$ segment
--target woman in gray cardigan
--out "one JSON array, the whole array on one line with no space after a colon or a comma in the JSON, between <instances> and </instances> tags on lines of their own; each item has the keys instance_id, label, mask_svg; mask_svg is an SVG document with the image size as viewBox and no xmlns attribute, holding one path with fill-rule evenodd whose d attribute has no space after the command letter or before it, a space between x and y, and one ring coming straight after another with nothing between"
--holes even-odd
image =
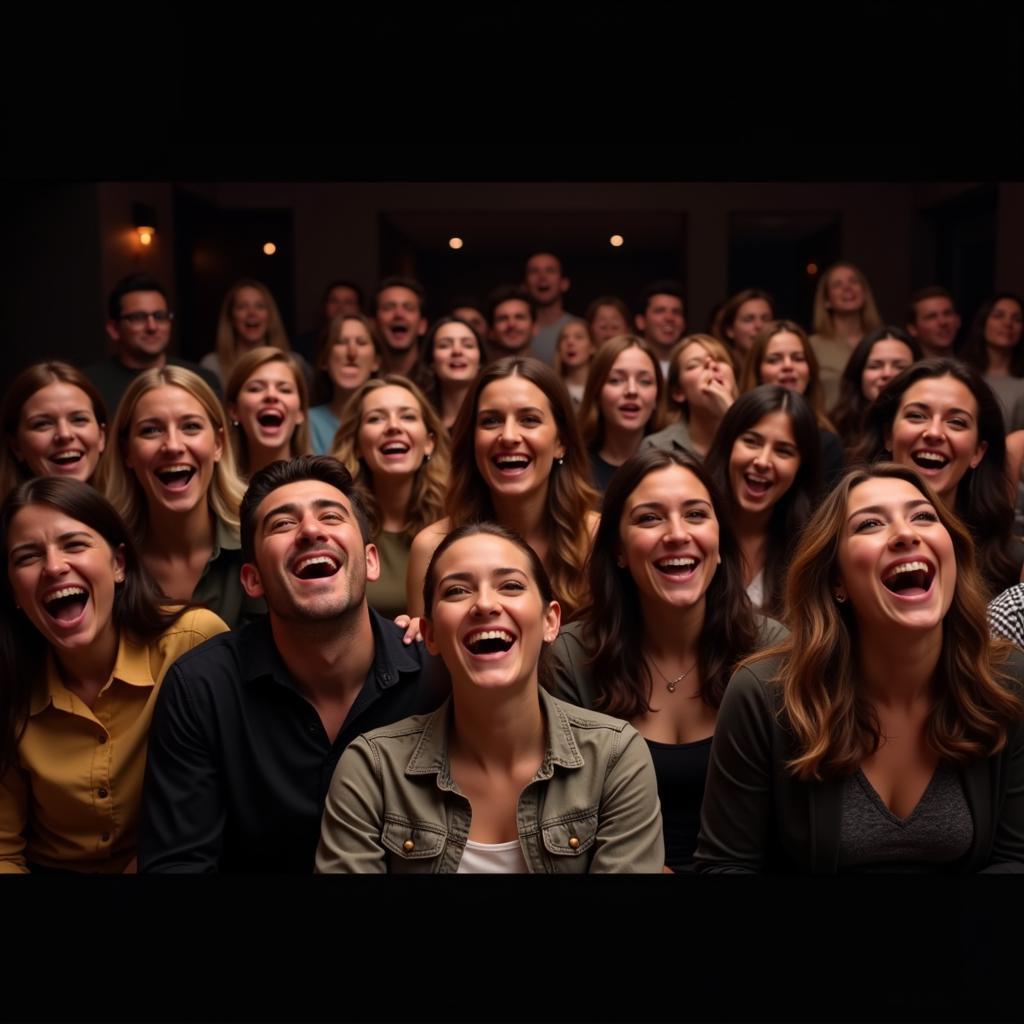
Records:
<instances>
[{"instance_id":1,"label":"woman in gray cardigan","mask_svg":"<svg viewBox=\"0 0 1024 1024\"><path fill-rule=\"evenodd\" d=\"M1024 706L1020 700L1022 657L1000 641L989 641L983 593L970 536L912 469L889 464L849 471L808 524L791 564L787 590L789 640L741 665L726 690L713 743L696 857L698 870L712 872L1024 872Z\"/></svg>"}]
</instances>

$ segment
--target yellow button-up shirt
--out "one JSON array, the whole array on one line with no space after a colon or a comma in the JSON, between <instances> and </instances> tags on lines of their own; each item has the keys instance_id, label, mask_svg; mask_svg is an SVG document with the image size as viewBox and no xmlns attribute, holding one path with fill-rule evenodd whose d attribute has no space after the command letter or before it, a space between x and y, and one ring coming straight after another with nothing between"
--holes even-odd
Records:
<instances>
[{"instance_id":1,"label":"yellow button-up shirt","mask_svg":"<svg viewBox=\"0 0 1024 1024\"><path fill-rule=\"evenodd\" d=\"M48 655L46 673L33 694L26 727L18 745L16 761L0 781L0 873L27 873L27 860L48 867L91 873L122 873L136 855L137 829L149 728L160 685L171 664L181 655L228 628L218 616L206 609L193 609L151 642L140 644L122 634L112 675L90 708L63 685L53 654Z\"/></svg>"}]
</instances>

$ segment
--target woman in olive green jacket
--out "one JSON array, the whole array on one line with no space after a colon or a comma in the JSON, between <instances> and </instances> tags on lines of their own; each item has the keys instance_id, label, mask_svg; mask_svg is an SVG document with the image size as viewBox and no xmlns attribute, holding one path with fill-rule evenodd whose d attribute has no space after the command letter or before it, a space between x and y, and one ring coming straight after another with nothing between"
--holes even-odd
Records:
<instances>
[{"instance_id":1,"label":"woman in olive green jacket","mask_svg":"<svg viewBox=\"0 0 1024 1024\"><path fill-rule=\"evenodd\" d=\"M429 649L442 657L452 676L452 697L435 714L410 718L360 737L342 754L328 794L316 864L317 872L400 873L516 873L661 872L664 859L662 824L652 760L642 738L627 722L564 704L539 687L538 662L542 645L555 640L561 613L540 560L519 537L493 524L475 524L454 531L438 546L426 575L424 635Z\"/></svg>"}]
</instances>

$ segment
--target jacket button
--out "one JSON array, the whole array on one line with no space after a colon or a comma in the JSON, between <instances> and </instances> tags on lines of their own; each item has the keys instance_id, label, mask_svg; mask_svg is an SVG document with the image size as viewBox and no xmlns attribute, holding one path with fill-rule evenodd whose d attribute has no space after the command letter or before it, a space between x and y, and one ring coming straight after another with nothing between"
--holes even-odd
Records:
<instances>
[{"instance_id":1,"label":"jacket button","mask_svg":"<svg viewBox=\"0 0 1024 1024\"><path fill-rule=\"evenodd\" d=\"M98 788L98 798L105 799L108 795L108 791L104 788Z\"/></svg>"},{"instance_id":2,"label":"jacket button","mask_svg":"<svg viewBox=\"0 0 1024 1024\"><path fill-rule=\"evenodd\" d=\"M403 849L408 852L412 852L415 848L415 842L411 839L406 839L403 844Z\"/></svg>"},{"instance_id":3,"label":"jacket button","mask_svg":"<svg viewBox=\"0 0 1024 1024\"><path fill-rule=\"evenodd\" d=\"M580 845L580 841L577 837L573 836L568 841L568 845L574 850L578 849Z\"/></svg>"}]
</instances>

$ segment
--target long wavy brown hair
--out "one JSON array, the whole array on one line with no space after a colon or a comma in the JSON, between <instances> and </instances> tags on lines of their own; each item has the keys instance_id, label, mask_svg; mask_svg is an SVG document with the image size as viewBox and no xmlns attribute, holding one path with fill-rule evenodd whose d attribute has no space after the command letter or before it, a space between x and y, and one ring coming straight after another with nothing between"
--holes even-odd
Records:
<instances>
[{"instance_id":1,"label":"long wavy brown hair","mask_svg":"<svg viewBox=\"0 0 1024 1024\"><path fill-rule=\"evenodd\" d=\"M812 322L814 334L824 337L836 337L834 316L828 305L827 291L831 276L835 271L845 268L853 271L862 287L864 296L864 303L859 312L862 332L867 333L884 325L876 304L870 284L862 271L851 263L841 261L830 266L822 273L817 285L813 302Z\"/></svg>"},{"instance_id":2,"label":"long wavy brown hair","mask_svg":"<svg viewBox=\"0 0 1024 1024\"><path fill-rule=\"evenodd\" d=\"M512 356L499 359L482 370L462 406L452 430L452 472L445 508L453 529L471 522L500 521L491 494L476 463L475 438L480 396L490 383L513 376L521 376L540 389L548 400L565 453L561 464L553 466L548 485L547 502L549 549L546 565L566 621L589 601L585 565L592 545L587 512L595 506L597 497L589 482L589 463L570 397L564 383L551 367L534 358Z\"/></svg>"},{"instance_id":3,"label":"long wavy brown hair","mask_svg":"<svg viewBox=\"0 0 1024 1024\"><path fill-rule=\"evenodd\" d=\"M912 469L891 462L852 469L844 476L807 524L790 565L786 589L788 638L779 645L751 657L746 664L777 656L782 660L776 681L782 688L782 717L795 739L795 754L786 767L796 778L806 781L847 775L878 749L882 738L877 714L858 688L857 623L849 603L837 604L833 592L840 541L845 527L850 492L861 484L875 478L904 480L914 486L932 505L952 540L958 569L953 602L943 621L941 653L934 680L935 699L926 724L927 744L942 760L959 764L999 752L1005 745L1010 724L1024 717L1024 705L1000 680L1000 668L1011 648L1008 643L990 639L986 616L986 598L975 562L974 547L969 532Z\"/></svg>"},{"instance_id":4,"label":"long wavy brown hair","mask_svg":"<svg viewBox=\"0 0 1024 1024\"><path fill-rule=\"evenodd\" d=\"M421 389L405 377L395 374L388 374L383 377L370 379L357 389L346 404L333 445L333 454L351 473L364 503L369 521L371 538L375 540L381 532L380 516L371 474L358 451L358 435L362 420L362 407L366 396L383 387L390 386L401 387L410 393L416 401L428 433L436 442L431 456L422 463L416 472L408 509L408 519L403 534L410 542L420 530L441 518L443 514L445 494L450 472L450 455L448 437L439 416Z\"/></svg>"}]
</instances>

